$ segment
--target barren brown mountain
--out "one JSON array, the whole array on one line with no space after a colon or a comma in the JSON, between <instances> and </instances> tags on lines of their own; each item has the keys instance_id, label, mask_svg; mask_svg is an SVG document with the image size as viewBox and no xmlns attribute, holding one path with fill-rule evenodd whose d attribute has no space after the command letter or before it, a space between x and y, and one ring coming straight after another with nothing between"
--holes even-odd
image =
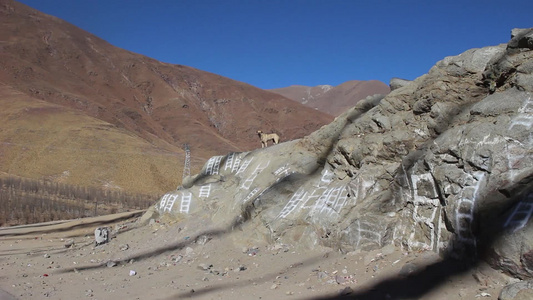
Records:
<instances>
[{"instance_id":1,"label":"barren brown mountain","mask_svg":"<svg viewBox=\"0 0 533 300\"><path fill-rule=\"evenodd\" d=\"M271 91L315 109L329 114L335 116L339 115L346 110L353 107L360 100L372 95L379 94L388 94L390 90L389 86L382 82L375 80L365 81L351 80L337 86L323 85L312 87L307 86L295 85L283 88L271 89Z\"/></svg>"},{"instance_id":2,"label":"barren brown mountain","mask_svg":"<svg viewBox=\"0 0 533 300\"><path fill-rule=\"evenodd\" d=\"M257 130L278 132L282 142L304 136L333 120L330 116L294 102L277 94L217 75L185 66L165 63L118 48L99 38L58 18L45 14L12 0L0 0L0 106L0 171L5 174L37 179L59 180L71 184L96 186L150 193L167 191L180 183L184 159L183 145L189 143L192 155L192 174L210 157L234 151L248 151L260 147Z\"/></svg>"}]
</instances>

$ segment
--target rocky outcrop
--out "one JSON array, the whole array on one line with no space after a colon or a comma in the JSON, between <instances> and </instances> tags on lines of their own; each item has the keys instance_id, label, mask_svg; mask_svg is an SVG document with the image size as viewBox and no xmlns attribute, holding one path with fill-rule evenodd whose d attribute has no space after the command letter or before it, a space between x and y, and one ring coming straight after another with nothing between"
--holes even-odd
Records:
<instances>
[{"instance_id":1,"label":"rocky outcrop","mask_svg":"<svg viewBox=\"0 0 533 300\"><path fill-rule=\"evenodd\" d=\"M390 90L392 91L403 87L411 83L412 81L404 79L398 78L392 78L389 83Z\"/></svg>"},{"instance_id":2,"label":"rocky outcrop","mask_svg":"<svg viewBox=\"0 0 533 300\"><path fill-rule=\"evenodd\" d=\"M495 266L517 277L526 278L533 277L532 226L529 220L533 210L533 136L531 129L533 122L533 51L526 47L513 48L503 45L469 50L462 54L440 60L428 73L383 97L369 97L307 137L259 150L213 157L206 163L201 173L188 179L178 190L165 194L153 208L157 213L177 218L202 217L222 228L241 229L240 239L287 243L303 247L327 246L344 251L377 249L393 243L407 250L428 250L459 255L482 255Z\"/></svg>"}]
</instances>

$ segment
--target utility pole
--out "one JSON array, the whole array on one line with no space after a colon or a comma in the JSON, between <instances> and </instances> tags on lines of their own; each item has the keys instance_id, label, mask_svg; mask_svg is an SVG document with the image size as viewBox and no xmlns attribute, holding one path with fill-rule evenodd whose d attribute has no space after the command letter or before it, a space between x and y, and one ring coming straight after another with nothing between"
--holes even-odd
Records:
<instances>
[{"instance_id":1,"label":"utility pole","mask_svg":"<svg viewBox=\"0 0 533 300\"><path fill-rule=\"evenodd\" d=\"M185 156L185 160L183 172L182 182L183 184L183 180L187 177L190 176L190 149L188 144L184 144Z\"/></svg>"}]
</instances>

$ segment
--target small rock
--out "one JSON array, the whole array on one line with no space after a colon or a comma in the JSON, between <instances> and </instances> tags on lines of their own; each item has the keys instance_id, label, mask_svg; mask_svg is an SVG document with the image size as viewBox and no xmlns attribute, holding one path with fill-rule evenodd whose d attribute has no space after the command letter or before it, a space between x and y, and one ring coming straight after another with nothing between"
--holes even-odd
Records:
<instances>
[{"instance_id":1,"label":"small rock","mask_svg":"<svg viewBox=\"0 0 533 300\"><path fill-rule=\"evenodd\" d=\"M187 247L185 250L185 255L187 256L191 256L194 252L194 251L191 247Z\"/></svg>"},{"instance_id":2,"label":"small rock","mask_svg":"<svg viewBox=\"0 0 533 300\"><path fill-rule=\"evenodd\" d=\"M198 265L198 268L202 270L208 270L212 268L214 266L211 264L206 264L202 263Z\"/></svg>"},{"instance_id":3,"label":"small rock","mask_svg":"<svg viewBox=\"0 0 533 300\"><path fill-rule=\"evenodd\" d=\"M48 254L44 254L44 258L50 258L50 255Z\"/></svg>"},{"instance_id":4,"label":"small rock","mask_svg":"<svg viewBox=\"0 0 533 300\"><path fill-rule=\"evenodd\" d=\"M129 276L134 276L138 273L136 271L132 270L129 271Z\"/></svg>"},{"instance_id":5,"label":"small rock","mask_svg":"<svg viewBox=\"0 0 533 300\"><path fill-rule=\"evenodd\" d=\"M277 284L273 284L270 288L272 290L276 289L278 286Z\"/></svg>"},{"instance_id":6,"label":"small rock","mask_svg":"<svg viewBox=\"0 0 533 300\"><path fill-rule=\"evenodd\" d=\"M484 292L481 293L476 295L475 297L479 298L480 297L490 297L492 296L488 293Z\"/></svg>"},{"instance_id":7,"label":"small rock","mask_svg":"<svg viewBox=\"0 0 533 300\"><path fill-rule=\"evenodd\" d=\"M108 261L106 265L108 266L106 267L114 267L118 264L116 262L112 261Z\"/></svg>"},{"instance_id":8,"label":"small rock","mask_svg":"<svg viewBox=\"0 0 533 300\"><path fill-rule=\"evenodd\" d=\"M74 239L69 239L65 242L64 246L65 248L69 248L73 246L75 243Z\"/></svg>"},{"instance_id":9,"label":"small rock","mask_svg":"<svg viewBox=\"0 0 533 300\"><path fill-rule=\"evenodd\" d=\"M322 271L320 272L318 272L317 275L318 279L324 279L328 277L328 274L326 272Z\"/></svg>"},{"instance_id":10,"label":"small rock","mask_svg":"<svg viewBox=\"0 0 533 300\"><path fill-rule=\"evenodd\" d=\"M399 276L406 277L407 277L414 273L418 271L419 267L415 264L411 263L406 263L401 269L399 272Z\"/></svg>"},{"instance_id":11,"label":"small rock","mask_svg":"<svg viewBox=\"0 0 533 300\"><path fill-rule=\"evenodd\" d=\"M122 251L125 251L129 249L129 245L127 244L124 244L120 245L119 249Z\"/></svg>"},{"instance_id":12,"label":"small rock","mask_svg":"<svg viewBox=\"0 0 533 300\"><path fill-rule=\"evenodd\" d=\"M339 284L343 284L347 281L346 280L344 276L337 275L336 274L335 279L338 285Z\"/></svg>"},{"instance_id":13,"label":"small rock","mask_svg":"<svg viewBox=\"0 0 533 300\"><path fill-rule=\"evenodd\" d=\"M348 295L353 293L353 289L351 287L347 287L343 289L339 292L339 296L343 296Z\"/></svg>"}]
</instances>

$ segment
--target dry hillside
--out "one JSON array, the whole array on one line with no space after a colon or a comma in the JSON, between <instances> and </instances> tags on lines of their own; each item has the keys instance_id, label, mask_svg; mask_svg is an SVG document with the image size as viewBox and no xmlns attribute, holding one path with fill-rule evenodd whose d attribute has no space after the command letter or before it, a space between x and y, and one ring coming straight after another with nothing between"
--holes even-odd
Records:
<instances>
[{"instance_id":1,"label":"dry hillside","mask_svg":"<svg viewBox=\"0 0 533 300\"><path fill-rule=\"evenodd\" d=\"M167 191L180 183L184 158L183 145L189 143L192 155L192 173L196 172L208 157L232 151L250 151L261 145L255 131L277 131L283 142L304 136L332 120L330 116L305 107L276 94L236 81L189 67L165 63L118 48L99 38L58 18L44 14L20 3L10 0L0 0L0 82L1 104L0 121L3 125L0 131L0 171L6 174L42 180L60 180L70 184L89 185L147 193Z\"/></svg>"}]
</instances>

